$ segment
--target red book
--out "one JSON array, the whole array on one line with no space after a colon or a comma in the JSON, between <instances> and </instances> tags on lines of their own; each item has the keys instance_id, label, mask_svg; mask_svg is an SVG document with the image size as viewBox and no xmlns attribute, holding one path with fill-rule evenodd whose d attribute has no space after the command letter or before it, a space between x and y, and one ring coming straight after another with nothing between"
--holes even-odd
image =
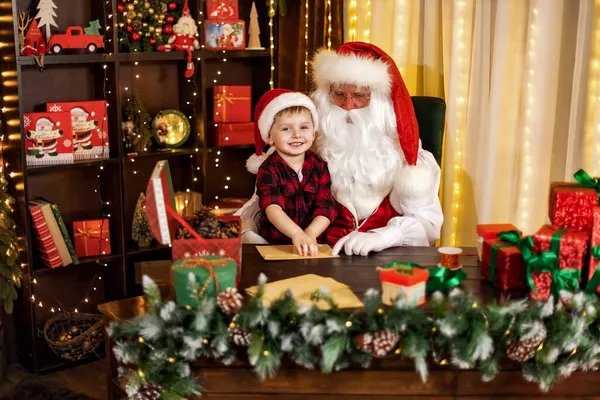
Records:
<instances>
[{"instance_id":1,"label":"red book","mask_svg":"<svg viewBox=\"0 0 600 400\"><path fill-rule=\"evenodd\" d=\"M105 101L99 101L66 102L52 103L47 103L46 107L48 112L69 112L70 114L73 143L74 160L109 159L109 152L108 125L107 114L107 106Z\"/></svg>"},{"instance_id":2,"label":"red book","mask_svg":"<svg viewBox=\"0 0 600 400\"><path fill-rule=\"evenodd\" d=\"M28 166L40 166L64 164L72 164L74 160L73 153L73 139L70 114L67 112L59 112L55 113L24 113L23 119L26 150L26 161Z\"/></svg>"},{"instance_id":3,"label":"red book","mask_svg":"<svg viewBox=\"0 0 600 400\"><path fill-rule=\"evenodd\" d=\"M33 228L38 242L40 254L43 264L50 268L62 267L62 260L53 240L42 213L41 208L37 205L30 205L29 208L33 224Z\"/></svg>"}]
</instances>

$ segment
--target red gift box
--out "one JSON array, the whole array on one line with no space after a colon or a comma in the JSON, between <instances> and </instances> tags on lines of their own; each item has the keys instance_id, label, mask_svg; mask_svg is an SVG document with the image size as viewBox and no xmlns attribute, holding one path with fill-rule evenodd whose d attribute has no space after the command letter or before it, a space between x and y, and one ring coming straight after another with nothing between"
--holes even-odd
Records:
<instances>
[{"instance_id":1,"label":"red gift box","mask_svg":"<svg viewBox=\"0 0 600 400\"><path fill-rule=\"evenodd\" d=\"M254 144L254 125L251 121L246 123L231 123L215 124L215 145L221 147L239 145L250 145Z\"/></svg>"},{"instance_id":2,"label":"red gift box","mask_svg":"<svg viewBox=\"0 0 600 400\"><path fill-rule=\"evenodd\" d=\"M486 240L498 238L497 237L498 234L504 231L510 231L514 230L519 232L520 236L522 233L514 225L510 224L478 224L476 227L476 231L478 239L477 243L478 245L478 257L479 261L483 260L482 256L483 242Z\"/></svg>"},{"instance_id":3,"label":"red gift box","mask_svg":"<svg viewBox=\"0 0 600 400\"><path fill-rule=\"evenodd\" d=\"M109 153L108 124L107 117L107 106L105 101L100 101L67 102L47 103L46 107L48 112L69 112L71 119L71 126L73 138L73 151L75 160L109 159Z\"/></svg>"},{"instance_id":4,"label":"red gift box","mask_svg":"<svg viewBox=\"0 0 600 400\"><path fill-rule=\"evenodd\" d=\"M537 231L533 237L533 249L534 253L547 252L551 251L557 255L557 266L559 270L570 270L581 271L586 263L586 255L589 237L589 233L576 231L577 230L548 225L544 225ZM530 274L537 292L531 290L530 297L537 300L545 300L550 296L553 282L553 272L546 272L534 271ZM554 243L558 244L553 246Z\"/></svg>"},{"instance_id":5,"label":"red gift box","mask_svg":"<svg viewBox=\"0 0 600 400\"><path fill-rule=\"evenodd\" d=\"M249 122L252 120L251 115L251 86L224 86L218 85L214 87L214 121L219 123L228 122Z\"/></svg>"},{"instance_id":6,"label":"red gift box","mask_svg":"<svg viewBox=\"0 0 600 400\"><path fill-rule=\"evenodd\" d=\"M502 290L519 289L526 288L526 270L522 254L515 243L504 241L497 238L483 241L481 269L481 277L491 282L496 287Z\"/></svg>"},{"instance_id":7,"label":"red gift box","mask_svg":"<svg viewBox=\"0 0 600 400\"><path fill-rule=\"evenodd\" d=\"M78 257L88 257L106 255L111 254L110 234L109 223L109 219L101 219L97 220L73 221L74 243L75 251Z\"/></svg>"},{"instance_id":8,"label":"red gift box","mask_svg":"<svg viewBox=\"0 0 600 400\"><path fill-rule=\"evenodd\" d=\"M72 164L74 160L73 153L73 138L71 128L71 120L68 112L60 113L24 113L23 119L26 150L26 162L28 166L40 166L64 164Z\"/></svg>"},{"instance_id":9,"label":"red gift box","mask_svg":"<svg viewBox=\"0 0 600 400\"><path fill-rule=\"evenodd\" d=\"M241 20L227 21L219 22L207 20L204 25L205 36L204 49L207 50L242 50L246 48L246 44L245 40L246 34L246 29L245 22Z\"/></svg>"},{"instance_id":10,"label":"red gift box","mask_svg":"<svg viewBox=\"0 0 600 400\"><path fill-rule=\"evenodd\" d=\"M198 235L189 225L175 210L174 192L169 168L167 160L162 160L157 163L149 180L146 191L146 213L149 225L155 237L160 244L172 244L172 259L176 261L183 258L201 255L215 255L229 257L236 261L238 273L238 283L241 276L242 237L227 239L205 239ZM177 226L182 226L196 238L190 239L175 239L175 235ZM225 221L237 221L239 226L239 233L242 229L240 216L220 216L219 218Z\"/></svg>"},{"instance_id":11,"label":"red gift box","mask_svg":"<svg viewBox=\"0 0 600 400\"><path fill-rule=\"evenodd\" d=\"M239 19L239 9L237 0L206 0L207 18L210 19Z\"/></svg>"},{"instance_id":12,"label":"red gift box","mask_svg":"<svg viewBox=\"0 0 600 400\"><path fill-rule=\"evenodd\" d=\"M595 292L600 294L600 206L598 206L593 209L593 226L592 228L590 245L591 249L589 261L588 280L588 287L586 287L586 291L593 293ZM598 272L599 277L594 277L595 272Z\"/></svg>"}]
</instances>

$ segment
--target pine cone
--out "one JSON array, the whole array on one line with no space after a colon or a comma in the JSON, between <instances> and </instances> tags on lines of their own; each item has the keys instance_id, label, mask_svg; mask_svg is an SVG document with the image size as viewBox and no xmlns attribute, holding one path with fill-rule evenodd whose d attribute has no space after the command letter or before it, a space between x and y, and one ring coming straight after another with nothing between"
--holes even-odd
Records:
<instances>
[{"instance_id":1,"label":"pine cone","mask_svg":"<svg viewBox=\"0 0 600 400\"><path fill-rule=\"evenodd\" d=\"M399 334L388 330L384 330L374 333L366 333L360 334L355 338L355 342L358 348L376 357L384 357L396 346L399 340Z\"/></svg>"},{"instance_id":2,"label":"pine cone","mask_svg":"<svg viewBox=\"0 0 600 400\"><path fill-rule=\"evenodd\" d=\"M242 347L248 347L250 343L251 339L251 334L248 332L240 329L236 322L238 319L236 315L233 319L228 329L229 334L231 339L235 345Z\"/></svg>"},{"instance_id":3,"label":"pine cone","mask_svg":"<svg viewBox=\"0 0 600 400\"><path fill-rule=\"evenodd\" d=\"M218 220L214 219L206 219L201 222L199 227L196 231L204 238L209 239L220 238L220 234L221 232Z\"/></svg>"},{"instance_id":4,"label":"pine cone","mask_svg":"<svg viewBox=\"0 0 600 400\"><path fill-rule=\"evenodd\" d=\"M161 395L161 386L151 383L144 383L135 395L130 398L133 400L158 400Z\"/></svg>"},{"instance_id":5,"label":"pine cone","mask_svg":"<svg viewBox=\"0 0 600 400\"><path fill-rule=\"evenodd\" d=\"M202 206L194 212L195 217L201 222L207 219L216 219L216 217L213 211L210 207Z\"/></svg>"},{"instance_id":6,"label":"pine cone","mask_svg":"<svg viewBox=\"0 0 600 400\"><path fill-rule=\"evenodd\" d=\"M243 297L236 288L230 287L225 290L225 291L218 294L217 297L217 304L223 313L227 315L238 314L243 304Z\"/></svg>"},{"instance_id":7,"label":"pine cone","mask_svg":"<svg viewBox=\"0 0 600 400\"><path fill-rule=\"evenodd\" d=\"M534 357L540 345L545 340L547 333L545 326L541 320L534 322L537 333L532 338L528 339L513 338L507 343L506 357L512 360L522 362L526 361Z\"/></svg>"}]
</instances>

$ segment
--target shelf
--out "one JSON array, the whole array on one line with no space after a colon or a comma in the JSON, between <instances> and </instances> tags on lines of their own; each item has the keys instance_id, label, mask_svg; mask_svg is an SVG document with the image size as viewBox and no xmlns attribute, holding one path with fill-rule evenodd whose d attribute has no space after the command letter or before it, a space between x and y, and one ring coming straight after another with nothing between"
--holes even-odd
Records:
<instances>
[{"instance_id":1,"label":"shelf","mask_svg":"<svg viewBox=\"0 0 600 400\"><path fill-rule=\"evenodd\" d=\"M133 256L146 255L154 253L158 253L162 251L169 250L171 246L156 244L158 245L154 245L147 248L131 248L127 249L127 257Z\"/></svg>"},{"instance_id":2,"label":"shelf","mask_svg":"<svg viewBox=\"0 0 600 400\"><path fill-rule=\"evenodd\" d=\"M44 65L78 64L93 63L115 62L115 54L64 54L62 55L44 55ZM32 56L17 56L17 65L38 65Z\"/></svg>"},{"instance_id":3,"label":"shelf","mask_svg":"<svg viewBox=\"0 0 600 400\"><path fill-rule=\"evenodd\" d=\"M125 159L148 158L157 157L172 157L184 155L192 155L197 153L195 149L170 149L166 150L153 150L145 152L139 153L129 153L124 156ZM199 147L199 152L203 148Z\"/></svg>"},{"instance_id":4,"label":"shelf","mask_svg":"<svg viewBox=\"0 0 600 400\"><path fill-rule=\"evenodd\" d=\"M119 160L114 158L112 159L108 159L90 160L74 162L73 164L65 164L49 166L28 167L27 172L30 175L49 173L53 172L62 171L67 171L84 167L90 167L104 165L108 165L117 164Z\"/></svg>"},{"instance_id":5,"label":"shelf","mask_svg":"<svg viewBox=\"0 0 600 400\"><path fill-rule=\"evenodd\" d=\"M254 58L269 57L270 53L268 49L262 50L227 50L224 52L220 50L205 50L201 51L199 56L210 60L214 59L229 58Z\"/></svg>"},{"instance_id":6,"label":"shelf","mask_svg":"<svg viewBox=\"0 0 600 400\"><path fill-rule=\"evenodd\" d=\"M255 150L255 145L253 144L246 144L248 145L244 145L222 146L211 146L206 148L207 152L221 151L232 150Z\"/></svg>"},{"instance_id":7,"label":"shelf","mask_svg":"<svg viewBox=\"0 0 600 400\"><path fill-rule=\"evenodd\" d=\"M66 268L71 269L85 267L92 264L100 264L122 259L122 254L113 254L109 255L94 257L85 257L79 259L79 263L75 265L71 264L65 267L52 268L46 267L38 269L35 269L32 271L34 275L39 274L43 275L51 272L57 270L63 270Z\"/></svg>"}]
</instances>

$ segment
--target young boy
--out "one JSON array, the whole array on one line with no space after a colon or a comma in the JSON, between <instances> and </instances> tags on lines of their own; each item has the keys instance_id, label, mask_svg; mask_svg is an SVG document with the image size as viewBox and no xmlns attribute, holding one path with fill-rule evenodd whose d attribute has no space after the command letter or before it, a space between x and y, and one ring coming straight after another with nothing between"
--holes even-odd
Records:
<instances>
[{"instance_id":1,"label":"young boy","mask_svg":"<svg viewBox=\"0 0 600 400\"><path fill-rule=\"evenodd\" d=\"M275 89L266 93L259 101L255 110L255 131L256 153L247 161L248 170L257 174L256 184L260 207L263 212L260 225L260 235L271 244L293 244L300 255L318 255L317 240L336 216L335 202L331 193L331 178L325 162L317 155L309 150L313 143L318 123L317 112L311 100L303 94L283 89ZM265 143L271 146L266 155L262 154Z\"/></svg>"}]
</instances>

